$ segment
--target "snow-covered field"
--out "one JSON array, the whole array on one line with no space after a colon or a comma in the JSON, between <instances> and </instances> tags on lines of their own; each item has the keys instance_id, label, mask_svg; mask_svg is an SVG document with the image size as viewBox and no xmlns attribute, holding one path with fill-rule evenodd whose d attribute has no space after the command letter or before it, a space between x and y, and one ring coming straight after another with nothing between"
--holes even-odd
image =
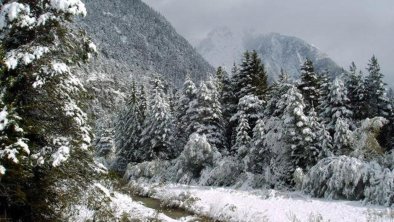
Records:
<instances>
[{"instance_id":1,"label":"snow-covered field","mask_svg":"<svg viewBox=\"0 0 394 222\"><path fill-rule=\"evenodd\" d=\"M180 185L137 185L141 194L147 195L161 200L166 204L180 207L199 215L204 215L217 220L224 221L248 221L252 222L265 221L336 221L351 222L355 221L359 222L366 221L394 221L394 209L373 205L365 205L361 202L351 201L326 200L311 198L300 193L292 192L281 192L273 190L239 190L224 188L201 187Z\"/></svg>"}]
</instances>

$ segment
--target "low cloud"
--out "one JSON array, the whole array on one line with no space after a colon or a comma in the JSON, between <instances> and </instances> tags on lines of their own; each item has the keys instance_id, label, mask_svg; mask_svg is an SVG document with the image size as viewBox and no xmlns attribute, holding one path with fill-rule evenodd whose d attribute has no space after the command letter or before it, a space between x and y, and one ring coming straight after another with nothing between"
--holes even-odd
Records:
<instances>
[{"instance_id":1,"label":"low cloud","mask_svg":"<svg viewBox=\"0 0 394 222\"><path fill-rule=\"evenodd\" d=\"M394 0L357 0L335 0L331 1L323 0L213 0L143 0L165 16L174 26L180 34L184 36L194 45L206 36L208 32L217 27L226 26L232 29L253 29L261 33L275 32L299 37L316 46L326 53L340 65L347 68L351 61L355 61L358 66L364 71L370 57L374 54L378 57L387 82L394 86L394 46L393 42L394 32Z\"/></svg>"}]
</instances>

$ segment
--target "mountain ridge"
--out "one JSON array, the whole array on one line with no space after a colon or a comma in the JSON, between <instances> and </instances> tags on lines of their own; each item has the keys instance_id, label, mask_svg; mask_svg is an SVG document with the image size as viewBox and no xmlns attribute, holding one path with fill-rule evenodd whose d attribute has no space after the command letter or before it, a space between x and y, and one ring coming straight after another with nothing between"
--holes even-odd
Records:
<instances>
[{"instance_id":1,"label":"mountain ridge","mask_svg":"<svg viewBox=\"0 0 394 222\"><path fill-rule=\"evenodd\" d=\"M317 72L327 72L333 76L340 75L343 71L328 55L322 52L316 47L299 38L276 33L269 33L263 34L250 31L245 31L236 33L228 28L224 27L220 27L211 31L206 38L201 41L196 48L204 57L208 61L214 66L224 66L229 72L233 63L238 63L242 58L243 52L247 50L256 50L263 62L267 70L271 80L275 80L280 73L281 68L288 73L292 78L298 78L300 74L300 67L306 58L311 59L314 63Z\"/></svg>"},{"instance_id":2,"label":"mountain ridge","mask_svg":"<svg viewBox=\"0 0 394 222\"><path fill-rule=\"evenodd\" d=\"M77 70L87 89L92 96L89 103L89 113L94 117L96 124L109 124L110 120L123 105L129 93L131 84L133 80L139 85L146 85L152 76L159 76L172 86L176 88L181 87L187 75L197 82L204 80L215 72L214 68L191 46L185 38L178 34L168 21L160 14L140 0L86 0L85 4L88 12L87 16L78 20L77 25L86 31L97 46L98 54L88 65L81 67Z\"/></svg>"}]
</instances>

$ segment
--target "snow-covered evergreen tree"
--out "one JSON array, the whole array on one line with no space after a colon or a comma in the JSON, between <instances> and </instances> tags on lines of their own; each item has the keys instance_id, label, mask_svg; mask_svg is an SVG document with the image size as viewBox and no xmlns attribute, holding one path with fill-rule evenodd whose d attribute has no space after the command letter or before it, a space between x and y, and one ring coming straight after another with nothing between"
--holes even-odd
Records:
<instances>
[{"instance_id":1,"label":"snow-covered evergreen tree","mask_svg":"<svg viewBox=\"0 0 394 222\"><path fill-rule=\"evenodd\" d=\"M387 94L386 85L383 81L383 75L380 70L380 66L376 57L374 55L370 60L367 68L368 74L365 79L365 98L367 106L367 116L371 118L379 116L388 119L390 122L386 125L385 125L382 133L379 139L383 146L388 150L393 149L394 139L394 117L393 108L390 100L388 99Z\"/></svg>"},{"instance_id":2,"label":"snow-covered evergreen tree","mask_svg":"<svg viewBox=\"0 0 394 222\"><path fill-rule=\"evenodd\" d=\"M280 116L282 115L285 108L286 104L277 102L281 100L281 98L289 89L293 87L293 85L291 84L279 81L275 84L272 87L267 96L267 102L264 107L264 115L268 117L273 116Z\"/></svg>"},{"instance_id":3,"label":"snow-covered evergreen tree","mask_svg":"<svg viewBox=\"0 0 394 222\"><path fill-rule=\"evenodd\" d=\"M141 143L141 152L135 155L140 156L142 160L163 159L167 159L175 157L175 151L173 146L174 140L173 134L174 130L174 122L173 118L168 101L164 92L164 86L161 81L157 77L153 81L153 88L151 92L151 97L149 103L149 108L143 126L143 130L141 134L140 145Z\"/></svg>"},{"instance_id":4,"label":"snow-covered evergreen tree","mask_svg":"<svg viewBox=\"0 0 394 222\"><path fill-rule=\"evenodd\" d=\"M220 150L224 147L224 132L223 119L221 109L221 105L219 100L219 96L214 82L211 80L204 83L202 83L199 89L197 94L197 98L191 102L189 110L187 112L190 117L190 123L187 128L187 132L199 133L201 135L205 135L207 138L209 143L213 146Z\"/></svg>"},{"instance_id":5,"label":"snow-covered evergreen tree","mask_svg":"<svg viewBox=\"0 0 394 222\"><path fill-rule=\"evenodd\" d=\"M248 123L248 119L247 119L245 114L242 114L239 120L238 127L237 125L236 132L236 140L234 146L232 147L233 153L236 153L240 158L244 158L248 153L249 151L251 138L249 135L250 127Z\"/></svg>"},{"instance_id":6,"label":"snow-covered evergreen tree","mask_svg":"<svg viewBox=\"0 0 394 222\"><path fill-rule=\"evenodd\" d=\"M237 102L235 97L233 89L232 80L230 76L225 73L225 74L222 81L222 90L220 96L220 101L222 109L222 113L224 122L225 138L225 144L228 148L229 147L233 144L231 144L233 134L235 127L234 122L233 124L230 120L231 118L236 112L238 100Z\"/></svg>"},{"instance_id":7,"label":"snow-covered evergreen tree","mask_svg":"<svg viewBox=\"0 0 394 222\"><path fill-rule=\"evenodd\" d=\"M291 83L292 81L291 77L289 75L286 71L281 68L280 73L278 77L278 82L281 83Z\"/></svg>"},{"instance_id":8,"label":"snow-covered evergreen tree","mask_svg":"<svg viewBox=\"0 0 394 222\"><path fill-rule=\"evenodd\" d=\"M248 165L248 170L254 173L263 173L263 170L268 168L271 160L273 156L272 154L271 147L267 147L266 140L267 140L273 139L271 138L267 138L266 132L265 123L263 119L259 119L256 124L256 125L253 130L253 137L250 146L250 151L249 153L247 167Z\"/></svg>"},{"instance_id":9,"label":"snow-covered evergreen tree","mask_svg":"<svg viewBox=\"0 0 394 222\"><path fill-rule=\"evenodd\" d=\"M315 72L313 64L311 60L307 59L301 67L301 72L300 83L298 84L298 88L302 94L306 105L305 109L306 108L305 112L308 114L310 109L313 107L315 108L319 105L320 87L319 80L317 75Z\"/></svg>"},{"instance_id":10,"label":"snow-covered evergreen tree","mask_svg":"<svg viewBox=\"0 0 394 222\"><path fill-rule=\"evenodd\" d=\"M387 85L383 82L383 75L380 70L380 66L376 57L374 55L370 60L367 68L368 74L365 79L365 93L368 111L368 117L374 117L379 116L387 118L391 115L392 109L389 99L387 97L386 90L385 86Z\"/></svg>"},{"instance_id":11,"label":"snow-covered evergreen tree","mask_svg":"<svg viewBox=\"0 0 394 222\"><path fill-rule=\"evenodd\" d=\"M258 56L256 51L251 52L245 51L243 59L241 63L239 71L234 73L233 77L234 91L237 100L239 100L243 97L249 95L254 95L262 98L265 94L268 88L267 75L261 60Z\"/></svg>"},{"instance_id":12,"label":"snow-covered evergreen tree","mask_svg":"<svg viewBox=\"0 0 394 222\"><path fill-rule=\"evenodd\" d=\"M216 86L220 95L222 95L223 91L224 83L224 79L226 75L227 77L227 74L224 69L220 66L219 66L216 71L216 77L215 75L216 81Z\"/></svg>"},{"instance_id":13,"label":"snow-covered evergreen tree","mask_svg":"<svg viewBox=\"0 0 394 222\"><path fill-rule=\"evenodd\" d=\"M331 133L333 135L336 124L338 118L346 119L350 120L353 114L349 107L350 102L347 96L347 90L342 80L338 76L334 81L330 88L330 93L327 99L323 105L322 103L322 107L323 112L321 113L321 117L323 121L327 124L327 128Z\"/></svg>"},{"instance_id":14,"label":"snow-covered evergreen tree","mask_svg":"<svg viewBox=\"0 0 394 222\"><path fill-rule=\"evenodd\" d=\"M191 79L187 78L183 86L180 97L177 103L176 115L177 135L177 143L179 147L183 148L183 147L186 143L187 142L189 137L194 131L190 131L189 132L188 127L191 123L191 117L188 111L191 107L191 102L197 99L197 89L194 83Z\"/></svg>"},{"instance_id":15,"label":"snow-covered evergreen tree","mask_svg":"<svg viewBox=\"0 0 394 222\"><path fill-rule=\"evenodd\" d=\"M317 137L316 144L319 150L319 154L318 158L319 160L325 158L325 157L329 157L334 155L333 150L334 152L333 143L333 139L329 132L326 128L324 124L319 124L319 128L320 127L317 132Z\"/></svg>"},{"instance_id":16,"label":"snow-covered evergreen tree","mask_svg":"<svg viewBox=\"0 0 394 222\"><path fill-rule=\"evenodd\" d=\"M349 124L347 119L344 119L340 117L338 117L336 121L335 126L333 138L333 144L334 154L339 155L349 155L352 150L352 138Z\"/></svg>"},{"instance_id":17,"label":"snow-covered evergreen tree","mask_svg":"<svg viewBox=\"0 0 394 222\"><path fill-rule=\"evenodd\" d=\"M319 118L320 117L324 116L321 114L324 113L326 110L329 103L329 98L332 82L329 78L327 73L322 73L317 77L319 78L320 92L319 99L319 103L316 110L318 114Z\"/></svg>"},{"instance_id":18,"label":"snow-covered evergreen tree","mask_svg":"<svg viewBox=\"0 0 394 222\"><path fill-rule=\"evenodd\" d=\"M249 95L242 97L239 101L237 108L237 113L233 115L233 117L229 120L232 122L237 126L240 122L241 117L244 115L247 120L250 127L250 129L248 133L251 138L252 134L252 131L256 124L257 120L261 118L262 117L263 103L257 96Z\"/></svg>"},{"instance_id":19,"label":"snow-covered evergreen tree","mask_svg":"<svg viewBox=\"0 0 394 222\"><path fill-rule=\"evenodd\" d=\"M317 148L314 143L315 137L316 137L315 132L312 131L312 126L308 117L304 113L305 104L304 103L302 94L295 88L293 86L283 97L283 101L287 105L283 114L282 118L284 122L284 126L286 131L285 139L291 151L291 155L294 166L293 171L298 167L305 169L314 164L314 161L319 154Z\"/></svg>"},{"instance_id":20,"label":"snow-covered evergreen tree","mask_svg":"<svg viewBox=\"0 0 394 222\"><path fill-rule=\"evenodd\" d=\"M365 92L363 80L362 73L357 71L357 67L353 61L349 69L349 73L346 75L345 84L346 85L348 94L347 95L348 98L350 103L349 106L350 109L353 113L353 119L356 120L360 120L366 118L366 109Z\"/></svg>"},{"instance_id":21,"label":"snow-covered evergreen tree","mask_svg":"<svg viewBox=\"0 0 394 222\"><path fill-rule=\"evenodd\" d=\"M265 69L264 65L255 50L254 49L250 55L251 59L250 64L250 70L252 81L253 86L254 84L254 92L253 94L257 96L262 99L263 99L268 89L268 80L267 73Z\"/></svg>"},{"instance_id":22,"label":"snow-covered evergreen tree","mask_svg":"<svg viewBox=\"0 0 394 222\"><path fill-rule=\"evenodd\" d=\"M95 46L83 33L74 31L69 26L75 16L86 15L85 5L80 0L45 1L7 1L2 2L0 13L0 41L5 53L1 62L3 70L0 81L1 100L0 157L1 176L2 192L7 198L1 200L1 205L12 208L18 205L19 215L12 215L18 217L26 214L29 218L15 218L15 220L29 220L38 221L59 219L59 213L55 208L67 207L66 199L79 189L76 178L80 179L80 175L92 169L87 165L91 162L90 155L91 131L88 125L86 113L82 110L83 104L82 95L86 93L82 84L71 71L71 67L88 59L95 50ZM56 183L62 180L69 182L70 193L62 197L56 191ZM73 170L77 168L81 169L77 176ZM84 187L81 182L79 186Z\"/></svg>"},{"instance_id":23,"label":"snow-covered evergreen tree","mask_svg":"<svg viewBox=\"0 0 394 222\"><path fill-rule=\"evenodd\" d=\"M140 96L142 93L138 93L134 82L133 81L130 97L129 95L128 101L124 109L120 114L115 124L115 139L116 155L116 159L112 167L116 171L120 172L124 172L128 163L133 162L137 162L142 161L140 154L141 151L139 141L141 135L143 122L144 122L144 116L145 110L141 110L141 105L140 103L145 101L140 101Z\"/></svg>"}]
</instances>

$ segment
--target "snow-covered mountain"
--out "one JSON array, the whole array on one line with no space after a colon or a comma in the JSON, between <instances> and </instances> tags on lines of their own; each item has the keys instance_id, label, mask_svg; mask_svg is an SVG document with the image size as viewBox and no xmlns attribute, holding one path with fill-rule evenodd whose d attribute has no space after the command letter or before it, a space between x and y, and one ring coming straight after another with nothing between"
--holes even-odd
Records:
<instances>
[{"instance_id":1,"label":"snow-covered mountain","mask_svg":"<svg viewBox=\"0 0 394 222\"><path fill-rule=\"evenodd\" d=\"M140 0L86 0L85 3L89 14L79 22L87 31L97 45L100 55L89 67L89 71L97 73L104 73L108 75L116 75L120 78L131 75L136 76L146 75L148 73L157 73L163 76L171 84L178 85L183 84L183 80L187 71L194 79L203 79L209 73L213 71L212 67L205 61L183 37L179 35L167 20L162 16Z\"/></svg>"},{"instance_id":2,"label":"snow-covered mountain","mask_svg":"<svg viewBox=\"0 0 394 222\"><path fill-rule=\"evenodd\" d=\"M311 59L314 63L315 67L318 72L322 72L326 70L332 75L339 75L343 70L331 59L317 48L301 39L295 37L283 35L275 33L263 34L257 34L253 32L235 32L225 27L221 27L210 32L207 37L198 44L197 49L204 57L208 61L214 66L225 66L226 70L230 70L234 62L238 63L242 57L242 53L247 50L256 50L261 57L271 78L276 78L282 68L292 76L296 78L300 73L300 64L307 58Z\"/></svg>"},{"instance_id":3,"label":"snow-covered mountain","mask_svg":"<svg viewBox=\"0 0 394 222\"><path fill-rule=\"evenodd\" d=\"M181 36L177 32L166 19L140 0L86 0L85 2L88 13L86 17L78 21L79 25L84 28L97 46L98 56L91 61L89 65L82 67L82 76L89 91L94 95L91 102L91 113L97 118L107 118L106 114L114 112L122 103L132 80L135 79L137 83L146 82L151 75L158 75L177 88L182 85L187 73L196 81L205 79L209 73L214 73L214 68Z\"/></svg>"}]
</instances>

